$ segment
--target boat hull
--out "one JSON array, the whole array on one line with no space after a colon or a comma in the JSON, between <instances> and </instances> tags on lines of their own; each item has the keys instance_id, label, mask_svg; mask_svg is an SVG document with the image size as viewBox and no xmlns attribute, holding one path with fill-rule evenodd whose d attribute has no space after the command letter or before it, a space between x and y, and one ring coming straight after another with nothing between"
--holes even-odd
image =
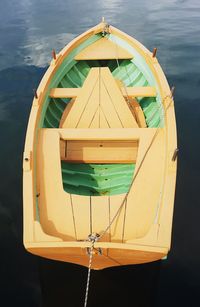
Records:
<instances>
[{"instance_id":1,"label":"boat hull","mask_svg":"<svg viewBox=\"0 0 200 307\"><path fill-rule=\"evenodd\" d=\"M94 232L100 234L100 240L94 243L92 269L101 269L114 266L144 263L159 260L166 256L170 250L177 163L174 153L177 147L174 102L165 76L156 58L142 44L114 27L110 27L109 41L102 40L108 50L103 56L100 34L104 33L105 24L101 23L78 37L65 47L52 61L38 88L34 99L28 124L24 154L23 169L24 225L24 246L29 252L47 258L88 266L91 243L87 236ZM121 162L120 171L107 178L96 168L94 172L92 164L116 163ZM122 168L132 162L134 172L130 181L130 174L123 175ZM110 105L96 102L96 106L91 102L99 100L99 88L104 98ZM74 163L74 169L61 168L65 162ZM102 183L102 178L113 181L113 187ZM75 106L82 104L82 110L90 109L87 116ZM126 79L127 69L135 81L133 88L130 78ZM118 46L119 61L115 59L116 43ZM119 177L124 175L123 185L119 187ZM82 167L85 162L89 165L90 172ZM76 174L78 162L83 171ZM84 66L87 61L93 64L92 68ZM98 51L99 63L94 55L94 50ZM67 69L72 71L65 78L64 73ZM118 79L119 75L126 85L121 85ZM110 100L119 103L112 107ZM127 105L123 97L129 97ZM134 98L131 106L131 99L138 96L138 101ZM84 127L89 121L91 126ZM92 182L86 189L85 184ZM94 85L90 95L92 81ZM96 129L97 121L100 129ZM107 62L109 69L104 67ZM75 82L70 88L70 82ZM82 77L86 69L86 75ZM121 70L117 65L121 65Z\"/></svg>"},{"instance_id":2,"label":"boat hull","mask_svg":"<svg viewBox=\"0 0 200 307\"><path fill-rule=\"evenodd\" d=\"M167 249L163 248L157 248L153 247L145 246L140 247L136 245L135 246L128 244L125 246L121 244L113 244L108 247L101 247L108 244L103 243L103 244L98 243L95 247L93 254L92 261L92 269L96 270L103 269L110 267L126 265L142 264L159 260L167 256ZM67 246L59 246L59 248L57 244L49 244L49 246L33 247L27 248L28 251L36 255L46 258L75 264L83 266L88 267L89 249L91 245L85 244L81 246L75 247L76 244L72 244Z\"/></svg>"}]
</instances>

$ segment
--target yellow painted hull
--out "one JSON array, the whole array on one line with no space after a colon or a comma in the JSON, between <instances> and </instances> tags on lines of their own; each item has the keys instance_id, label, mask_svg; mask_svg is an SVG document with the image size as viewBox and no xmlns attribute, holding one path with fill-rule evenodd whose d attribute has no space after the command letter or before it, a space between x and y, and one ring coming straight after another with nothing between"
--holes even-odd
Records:
<instances>
[{"instance_id":1,"label":"yellow painted hull","mask_svg":"<svg viewBox=\"0 0 200 307\"><path fill-rule=\"evenodd\" d=\"M34 98L28 125L24 152L23 173L24 221L24 246L31 253L47 258L88 266L90 242L88 240L89 233L98 233L101 237L94 245L92 269L101 269L113 266L144 263L161 259L168 254L170 248L176 175L176 160L173 156L177 146L175 117L173 99L166 78L155 56L137 41L114 27L105 28L105 23L101 23L78 37L65 47L52 61L38 88ZM120 188L115 187L105 191L104 185L93 188L92 194L88 195L90 188L86 187L88 180L88 174L81 189L76 183L72 188L69 175L66 183L63 174L66 170L61 167L78 164L83 165L113 165L120 164L122 168L126 165L135 165L134 174L129 183L129 188L125 192L125 185ZM60 79L64 70L74 65L76 73L72 82L83 72L77 70L78 65L83 65L83 61L89 64L87 74L81 85L66 86L66 78ZM111 65L120 63L127 63L136 70L131 74L136 75L139 68L141 78L138 84L127 85L127 76L131 73L116 66L116 72L112 72ZM62 116L54 114L59 123L51 126L51 106L56 104L59 98L61 102L59 109L63 105ZM158 102L159 124L155 120L155 112L150 111ZM151 106L146 106L148 97L153 100ZM120 70L121 81L116 77ZM71 170L71 182L75 173ZM140 85L144 78L145 86Z\"/></svg>"}]
</instances>

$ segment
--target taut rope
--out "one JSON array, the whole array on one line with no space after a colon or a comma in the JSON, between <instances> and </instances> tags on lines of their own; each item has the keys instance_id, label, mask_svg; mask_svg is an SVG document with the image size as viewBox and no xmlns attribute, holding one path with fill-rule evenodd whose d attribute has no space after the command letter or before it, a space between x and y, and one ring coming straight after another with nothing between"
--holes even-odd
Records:
<instances>
[{"instance_id":1,"label":"taut rope","mask_svg":"<svg viewBox=\"0 0 200 307\"><path fill-rule=\"evenodd\" d=\"M88 296L89 290L90 281L91 271L92 261L93 257L94 243L98 241L99 237L99 235L95 233L94 234L90 234L88 237L88 241L92 242L91 243L91 245L89 249L89 259L88 272L86 286L85 298L84 303L84 307L87 307Z\"/></svg>"}]
</instances>

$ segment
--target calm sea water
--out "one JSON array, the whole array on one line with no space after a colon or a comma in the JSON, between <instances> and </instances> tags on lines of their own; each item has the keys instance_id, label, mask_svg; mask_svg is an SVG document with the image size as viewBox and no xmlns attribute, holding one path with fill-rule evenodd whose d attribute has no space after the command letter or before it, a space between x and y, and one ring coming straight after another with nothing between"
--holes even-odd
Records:
<instances>
[{"instance_id":1,"label":"calm sea water","mask_svg":"<svg viewBox=\"0 0 200 307\"><path fill-rule=\"evenodd\" d=\"M102 16L111 24L133 36L150 49L158 47L158 58L167 76L169 83L176 86L175 102L177 122L179 149L178 172L172 242L172 249L167 260L149 264L108 269L103 271L92 272L88 306L133 306L137 307L162 306L199 306L200 278L200 204L199 196L200 172L200 139L199 135L200 111L200 0L157 0L153 1L115 0L74 1L64 0L0 0L0 138L1 142L0 161L0 306L5 307L17 306L24 307L83 306L87 269L78 266L41 259L25 252L22 243L22 156L27 121L32 101L32 89L36 87L50 60L52 47L58 51L77 35L99 22Z\"/></svg>"}]
</instances>

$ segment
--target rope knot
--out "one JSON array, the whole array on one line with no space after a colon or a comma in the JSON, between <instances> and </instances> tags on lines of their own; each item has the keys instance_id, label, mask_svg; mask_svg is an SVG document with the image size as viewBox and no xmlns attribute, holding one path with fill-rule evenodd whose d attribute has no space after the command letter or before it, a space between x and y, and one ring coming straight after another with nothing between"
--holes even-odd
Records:
<instances>
[{"instance_id":1,"label":"rope knot","mask_svg":"<svg viewBox=\"0 0 200 307\"><path fill-rule=\"evenodd\" d=\"M92 233L88 235L88 240L89 242L93 242L93 243L98 241L98 240L100 236L98 233Z\"/></svg>"}]
</instances>

